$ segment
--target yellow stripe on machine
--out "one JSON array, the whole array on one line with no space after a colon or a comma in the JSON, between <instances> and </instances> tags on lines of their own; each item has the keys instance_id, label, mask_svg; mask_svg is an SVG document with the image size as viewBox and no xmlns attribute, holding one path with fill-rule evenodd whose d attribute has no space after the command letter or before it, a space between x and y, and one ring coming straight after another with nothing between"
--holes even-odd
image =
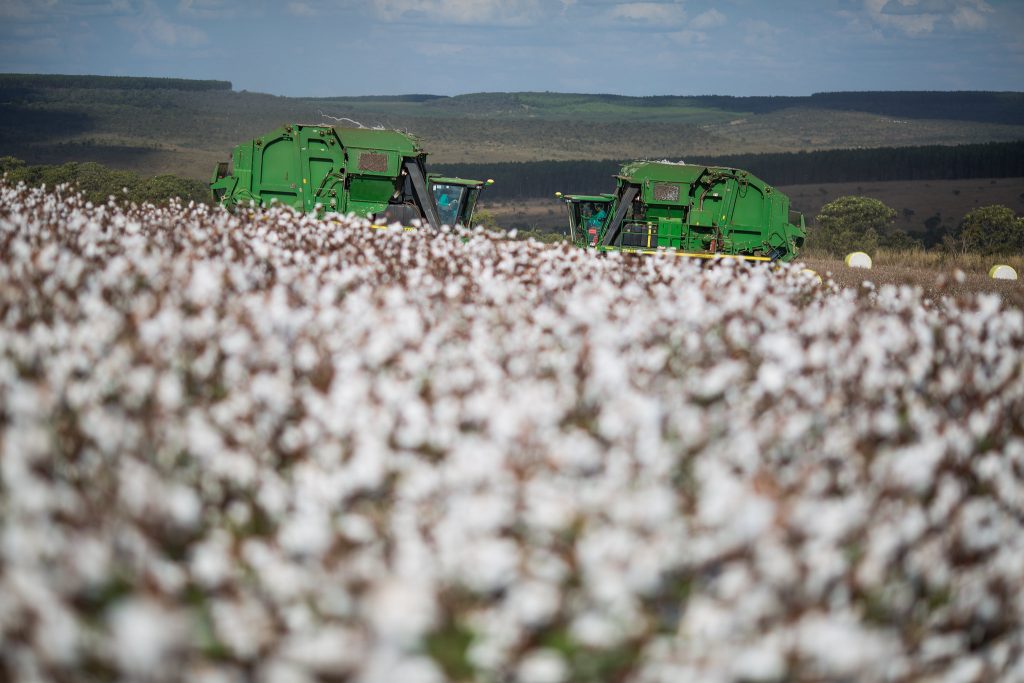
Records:
<instances>
[{"instance_id":1,"label":"yellow stripe on machine","mask_svg":"<svg viewBox=\"0 0 1024 683\"><path fill-rule=\"evenodd\" d=\"M681 257L699 258L704 259L726 258L753 261L771 261L770 257L761 256L739 255L716 253L715 254L683 252L663 250L619 248L619 251L626 253L649 254L666 254Z\"/></svg>"},{"instance_id":2,"label":"yellow stripe on machine","mask_svg":"<svg viewBox=\"0 0 1024 683\"><path fill-rule=\"evenodd\" d=\"M373 229L381 230L385 230L389 229L389 225L376 224L372 224L370 227ZM403 231L415 231L418 229L413 226L402 226Z\"/></svg>"}]
</instances>

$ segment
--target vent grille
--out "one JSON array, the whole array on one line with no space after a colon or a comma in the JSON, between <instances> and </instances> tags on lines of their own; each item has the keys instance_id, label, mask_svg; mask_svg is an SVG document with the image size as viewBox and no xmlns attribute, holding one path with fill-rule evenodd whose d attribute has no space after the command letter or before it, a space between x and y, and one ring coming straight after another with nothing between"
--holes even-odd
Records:
<instances>
[{"instance_id":1,"label":"vent grille","mask_svg":"<svg viewBox=\"0 0 1024 683\"><path fill-rule=\"evenodd\" d=\"M654 199L658 201L668 201L675 202L679 201L680 195L680 189L679 185L667 183L654 183Z\"/></svg>"},{"instance_id":2,"label":"vent grille","mask_svg":"<svg viewBox=\"0 0 1024 683\"><path fill-rule=\"evenodd\" d=\"M380 153L364 152L359 155L358 169L362 171L381 172L386 172L388 169L388 158L386 154Z\"/></svg>"}]
</instances>

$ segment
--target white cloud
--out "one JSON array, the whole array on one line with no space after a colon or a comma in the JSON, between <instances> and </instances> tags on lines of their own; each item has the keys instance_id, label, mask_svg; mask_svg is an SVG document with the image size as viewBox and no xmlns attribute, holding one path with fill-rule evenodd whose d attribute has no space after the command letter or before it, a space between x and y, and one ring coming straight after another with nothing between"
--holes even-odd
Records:
<instances>
[{"instance_id":1,"label":"white cloud","mask_svg":"<svg viewBox=\"0 0 1024 683\"><path fill-rule=\"evenodd\" d=\"M207 43L208 38L205 32L200 29L184 24L173 23L161 17L157 17L143 23L140 28L140 35L151 39L160 45L168 47L195 47Z\"/></svg>"},{"instance_id":2,"label":"white cloud","mask_svg":"<svg viewBox=\"0 0 1024 683\"><path fill-rule=\"evenodd\" d=\"M157 55L168 49L194 48L207 44L209 39L205 31L189 24L170 21L155 2L146 2L140 11L134 15L119 19L117 23L122 28L135 36L134 51L144 55Z\"/></svg>"},{"instance_id":3,"label":"white cloud","mask_svg":"<svg viewBox=\"0 0 1024 683\"><path fill-rule=\"evenodd\" d=\"M742 39L744 43L752 47L756 47L764 51L769 51L778 46L784 30L768 22L761 20L751 20L746 22L742 26Z\"/></svg>"},{"instance_id":4,"label":"white cloud","mask_svg":"<svg viewBox=\"0 0 1024 683\"><path fill-rule=\"evenodd\" d=\"M986 14L994 10L985 0L865 0L865 9L871 21L879 27L896 29L910 36L920 36L933 33L940 24L947 24L958 30L975 30L983 28L988 24Z\"/></svg>"},{"instance_id":5,"label":"white cloud","mask_svg":"<svg viewBox=\"0 0 1024 683\"><path fill-rule=\"evenodd\" d=\"M373 9L378 18L384 21L419 21L433 23L468 25L526 25L538 20L542 15L540 0L373 0Z\"/></svg>"},{"instance_id":6,"label":"white cloud","mask_svg":"<svg viewBox=\"0 0 1024 683\"><path fill-rule=\"evenodd\" d=\"M245 7L245 3L240 4L237 0L179 0L179 14L209 19L227 18L235 16Z\"/></svg>"},{"instance_id":7,"label":"white cloud","mask_svg":"<svg viewBox=\"0 0 1024 683\"><path fill-rule=\"evenodd\" d=\"M702 44L707 41L707 36L704 32L691 30L683 30L668 33L667 36L673 42L683 46Z\"/></svg>"},{"instance_id":8,"label":"white cloud","mask_svg":"<svg viewBox=\"0 0 1024 683\"><path fill-rule=\"evenodd\" d=\"M685 18L685 12L681 4L677 2L666 3L654 2L632 2L618 4L611 8L608 15L612 20L623 20L662 25L669 24L674 25L683 22Z\"/></svg>"},{"instance_id":9,"label":"white cloud","mask_svg":"<svg viewBox=\"0 0 1024 683\"><path fill-rule=\"evenodd\" d=\"M446 43L422 43L415 45L414 50L418 53L430 57L442 57L453 56L465 52L465 46L461 45Z\"/></svg>"},{"instance_id":10,"label":"white cloud","mask_svg":"<svg viewBox=\"0 0 1024 683\"><path fill-rule=\"evenodd\" d=\"M689 24L695 29L702 30L717 27L725 24L727 19L724 14L716 9L712 8L696 16Z\"/></svg>"},{"instance_id":11,"label":"white cloud","mask_svg":"<svg viewBox=\"0 0 1024 683\"><path fill-rule=\"evenodd\" d=\"M962 6L956 9L951 18L954 27L961 30L978 30L986 27L988 22L985 13L990 13L994 10L985 3L981 2L974 7Z\"/></svg>"},{"instance_id":12,"label":"white cloud","mask_svg":"<svg viewBox=\"0 0 1024 683\"><path fill-rule=\"evenodd\" d=\"M12 20L29 21L52 20L69 18L123 14L138 10L139 0L84 1L63 0L0 0L0 18Z\"/></svg>"},{"instance_id":13,"label":"white cloud","mask_svg":"<svg viewBox=\"0 0 1024 683\"><path fill-rule=\"evenodd\" d=\"M287 10L290 14L301 17L311 17L316 15L315 9L305 2L289 2L286 7Z\"/></svg>"}]
</instances>

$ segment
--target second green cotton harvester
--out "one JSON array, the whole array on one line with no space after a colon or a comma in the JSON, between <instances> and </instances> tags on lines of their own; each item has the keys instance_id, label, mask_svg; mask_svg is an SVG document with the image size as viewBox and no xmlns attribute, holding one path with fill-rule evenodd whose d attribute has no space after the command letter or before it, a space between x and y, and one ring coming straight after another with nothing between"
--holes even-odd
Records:
<instances>
[{"instance_id":1,"label":"second green cotton harvester","mask_svg":"<svg viewBox=\"0 0 1024 683\"><path fill-rule=\"evenodd\" d=\"M806 232L802 214L791 212L789 198L747 171L730 168L667 162L638 161L623 165L617 177L615 194L581 195L555 195L565 202L569 213L571 238L580 246L597 250L648 253L665 250L681 255L705 258L723 256L757 261L792 260L803 246Z\"/></svg>"}]
</instances>

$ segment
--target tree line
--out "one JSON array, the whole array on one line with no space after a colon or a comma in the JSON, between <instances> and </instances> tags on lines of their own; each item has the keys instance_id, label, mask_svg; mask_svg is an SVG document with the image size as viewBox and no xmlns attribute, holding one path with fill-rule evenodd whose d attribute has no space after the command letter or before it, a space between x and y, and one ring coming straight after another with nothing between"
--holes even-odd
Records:
<instances>
[{"instance_id":1,"label":"tree line","mask_svg":"<svg viewBox=\"0 0 1024 683\"><path fill-rule=\"evenodd\" d=\"M163 89L191 91L232 90L231 81L185 79L177 78L105 76L91 75L36 74L3 73L0 77L0 90L16 90L40 88L71 89L69 88L86 89L148 90Z\"/></svg>"},{"instance_id":2,"label":"tree line","mask_svg":"<svg viewBox=\"0 0 1024 683\"><path fill-rule=\"evenodd\" d=\"M729 111L748 111L755 114L763 114L794 107L800 107L863 112L900 118L958 120L1008 124L1024 124L1024 93L1016 92L969 91L946 92L942 91L839 91L817 93L807 96L755 96L743 97L721 96L698 96L687 99L698 105L718 108Z\"/></svg>"},{"instance_id":3,"label":"tree line","mask_svg":"<svg viewBox=\"0 0 1024 683\"><path fill-rule=\"evenodd\" d=\"M74 184L87 200L96 204L105 203L111 195L117 200L140 203L166 204L171 197L178 197L185 201L210 202L212 198L207 182L167 174L153 177L145 177L130 171L115 170L93 162L70 162L59 165L28 165L16 157L0 157L0 177L4 177L8 183L24 182L30 186L46 185L49 189L61 184Z\"/></svg>"},{"instance_id":4,"label":"tree line","mask_svg":"<svg viewBox=\"0 0 1024 683\"><path fill-rule=\"evenodd\" d=\"M980 207L968 212L956 226L941 235L941 240L928 245L926 240L893 227L897 212L877 199L860 196L843 196L824 205L812 224L807 243L811 249L839 256L857 250L872 253L880 247L897 251L932 248L956 255L963 255L971 253L989 255L1018 255L1024 252L1024 217L1019 216L1009 207L998 205Z\"/></svg>"},{"instance_id":5,"label":"tree line","mask_svg":"<svg viewBox=\"0 0 1024 683\"><path fill-rule=\"evenodd\" d=\"M688 163L741 168L776 186L797 184L910 180L949 180L981 178L1024 177L1024 141L946 146L940 145L828 150L808 152L748 154L684 158ZM431 169L447 175L471 178L494 178L497 184L488 189L488 199L517 199L547 196L559 191L570 193L610 192L614 190L614 176L626 160L556 161L444 164L431 164Z\"/></svg>"}]
</instances>

